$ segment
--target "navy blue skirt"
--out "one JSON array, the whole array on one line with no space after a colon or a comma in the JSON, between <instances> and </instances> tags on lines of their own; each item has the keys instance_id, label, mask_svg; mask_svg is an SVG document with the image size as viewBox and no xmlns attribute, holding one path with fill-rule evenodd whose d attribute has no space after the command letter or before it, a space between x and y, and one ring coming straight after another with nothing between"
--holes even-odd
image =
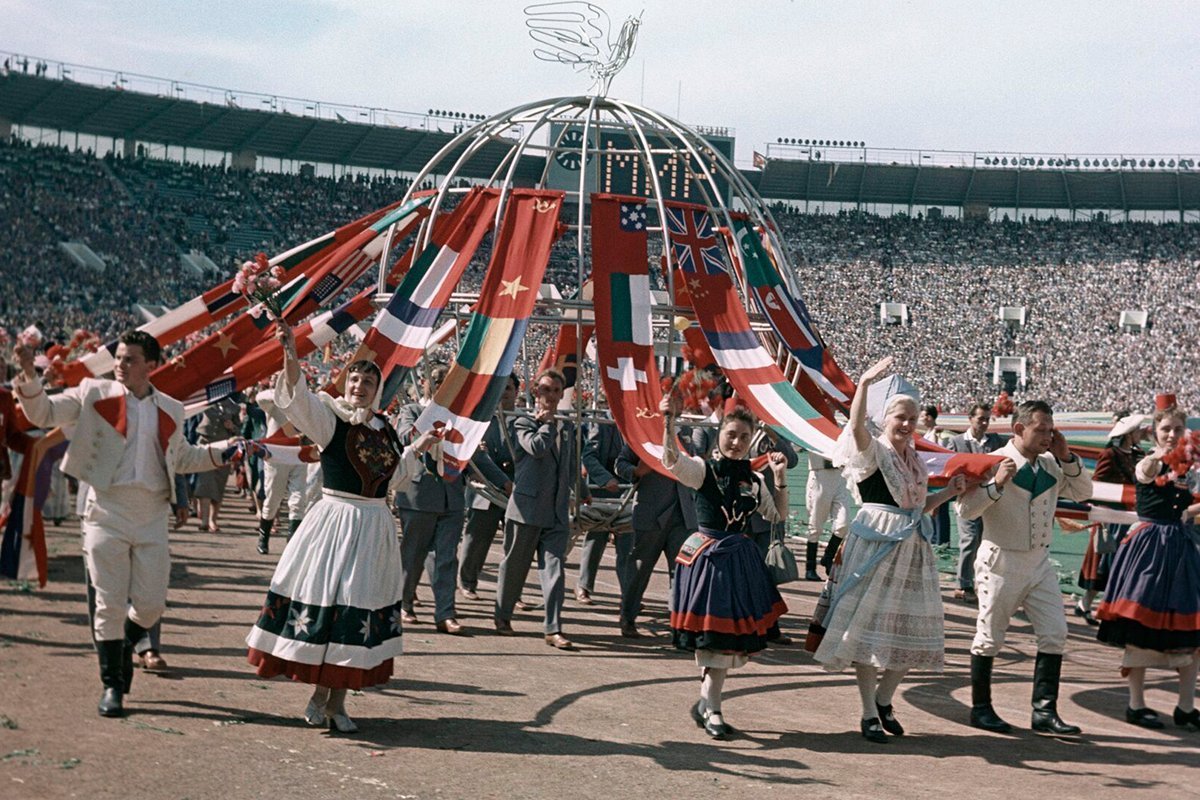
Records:
<instances>
[{"instance_id":1,"label":"navy blue skirt","mask_svg":"<svg viewBox=\"0 0 1200 800\"><path fill-rule=\"evenodd\" d=\"M1162 652L1186 650L1200 647L1200 529L1177 522L1145 521L1135 526L1120 544L1114 557L1105 600L1094 614L1101 622L1097 635L1099 640L1117 646L1129 645Z\"/></svg>"},{"instance_id":2,"label":"navy blue skirt","mask_svg":"<svg viewBox=\"0 0 1200 800\"><path fill-rule=\"evenodd\" d=\"M730 653L754 653L766 648L766 634L787 609L766 568L762 555L752 540L741 532L707 531L691 534L678 555L672 594L671 625L675 647L690 651L704 649Z\"/></svg>"}]
</instances>

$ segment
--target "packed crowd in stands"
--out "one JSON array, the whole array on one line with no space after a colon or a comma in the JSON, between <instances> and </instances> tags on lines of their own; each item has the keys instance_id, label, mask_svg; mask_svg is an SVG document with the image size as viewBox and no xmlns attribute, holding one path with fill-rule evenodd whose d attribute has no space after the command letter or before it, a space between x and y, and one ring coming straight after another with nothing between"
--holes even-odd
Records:
<instances>
[{"instance_id":1,"label":"packed crowd in stands","mask_svg":"<svg viewBox=\"0 0 1200 800\"><path fill-rule=\"evenodd\" d=\"M1174 391L1187 408L1200 406L1200 392L1183 356L1200 346L1197 309L1200 285L1200 225L1061 221L983 222L898 216L798 214L775 212L796 269L801 294L842 366L853 376L882 355L896 354L900 371L921 388L925 399L949 411L964 411L974 399L994 399L993 360L997 355L1027 356L1028 382L1014 397L1047 397L1061 410L1141 409L1156 391ZM6 244L0 254L0 326L13 333L33 321L53 340L66 341L76 327L94 331L106 340L141 321L133 303L173 307L230 276L236 264L257 252L278 253L401 198L410 185L407 180L354 177L335 179L262 172L251 173L142 158L94 157L88 153L15 142L0 144L0 231ZM546 277L567 297L576 290L578 269L575 238L570 232L554 246ZM531 325L523 358L534 368L555 336L551 325ZM103 271L78 267L58 247L64 241L83 242L105 261ZM1149 310L1151 323L1144 333L1124 333L1117 324L1121 309ZM463 279L463 290L479 289L491 250L486 240ZM884 325L878 320L881 301L908 304L909 325ZM219 269L203 275L180 266L181 252L202 250ZM999 305L1025 306L1027 324L1020 326L997 319Z\"/></svg>"}]
</instances>

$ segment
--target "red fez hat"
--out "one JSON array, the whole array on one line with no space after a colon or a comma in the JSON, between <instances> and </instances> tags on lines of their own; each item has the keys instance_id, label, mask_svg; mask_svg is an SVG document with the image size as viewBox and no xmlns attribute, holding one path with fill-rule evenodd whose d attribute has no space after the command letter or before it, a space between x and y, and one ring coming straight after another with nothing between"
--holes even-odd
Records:
<instances>
[{"instance_id":1,"label":"red fez hat","mask_svg":"<svg viewBox=\"0 0 1200 800\"><path fill-rule=\"evenodd\" d=\"M1163 410L1177 406L1176 395L1171 393L1162 393L1155 396L1155 410Z\"/></svg>"}]
</instances>

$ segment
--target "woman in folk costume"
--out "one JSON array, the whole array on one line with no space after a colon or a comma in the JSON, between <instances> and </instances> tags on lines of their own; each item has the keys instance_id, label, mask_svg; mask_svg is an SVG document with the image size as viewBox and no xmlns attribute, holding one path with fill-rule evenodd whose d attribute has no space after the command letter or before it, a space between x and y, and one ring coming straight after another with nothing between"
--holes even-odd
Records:
<instances>
[{"instance_id":1,"label":"woman in folk costume","mask_svg":"<svg viewBox=\"0 0 1200 800\"><path fill-rule=\"evenodd\" d=\"M1200 531L1195 523L1200 507L1187 480L1195 475L1196 454L1179 459L1187 435L1185 414L1174 405L1174 396L1160 396L1153 419L1154 451L1136 464L1136 507L1140 522L1132 528L1118 548L1113 561L1106 597L1095 613L1100 622L1098 637L1101 642L1124 647L1122 670L1129 684L1129 704L1124 715L1129 723L1148 728L1163 728L1163 723L1144 701L1144 686L1147 667L1174 669L1179 674L1178 702L1173 715L1174 725L1200 732L1200 712L1194 707L1198 668L1197 649L1200 645Z\"/></svg>"},{"instance_id":2,"label":"woman in folk costume","mask_svg":"<svg viewBox=\"0 0 1200 800\"><path fill-rule=\"evenodd\" d=\"M927 492L927 473L912 444L919 410L913 397L896 393L885 402L881 421L882 433L874 438L865 423L868 388L892 367L890 356L868 369L861 378L850 409L850 418L832 454L861 506L842 548L842 563L834 568L831 602L823 622L826 631L814 656L827 670L838 671L853 665L862 703L861 734L871 742L886 743L886 732L899 736L905 732L893 713L893 696L905 674L912 668L941 672L944 652L944 621L935 556L929 541L933 531L925 516L967 488L963 475L953 477L946 489L933 495Z\"/></svg>"},{"instance_id":3,"label":"woman in folk costume","mask_svg":"<svg viewBox=\"0 0 1200 800\"><path fill-rule=\"evenodd\" d=\"M704 459L679 452L674 423L683 403L673 390L659 404L665 420L663 463L680 482L694 491L698 532L693 533L680 549L672 590L671 623L676 648L693 651L701 673L700 698L692 708L693 720L715 739L725 739L731 730L722 717L722 690L727 670L745 665L751 654L766 648L767 633L787 608L769 576L760 552L749 535L751 515L756 511L773 524L787 517L786 457L780 452L767 455L775 486L773 494L762 475L753 471L748 456L756 422L752 414L740 407L728 411L719 424L716 456Z\"/></svg>"},{"instance_id":4,"label":"woman in folk costume","mask_svg":"<svg viewBox=\"0 0 1200 800\"><path fill-rule=\"evenodd\" d=\"M1115 551L1120 542L1129 531L1130 526L1123 524L1096 525L1092 527L1077 583L1085 592L1075 606L1074 613L1091 625L1099 624L1092 614L1092 606L1096 596L1105 592ZM1136 484L1135 467L1143 454L1137 445L1141 438L1141 426L1145 419L1143 415L1121 415L1110 432L1108 446L1101 451L1092 476L1094 481L1123 484Z\"/></svg>"},{"instance_id":5,"label":"woman in folk costume","mask_svg":"<svg viewBox=\"0 0 1200 800\"><path fill-rule=\"evenodd\" d=\"M344 398L335 398L325 393L312 394L302 378L291 329L280 320L278 335L285 352L284 369L276 380L275 401L291 422L320 448L324 495L307 513L280 558L258 620L247 638L249 661L263 678L282 674L316 687L303 714L307 723L350 734L358 729L343 706L347 690L385 683L393 673L393 658L401 653L400 559L396 528L385 498L390 485L403 484L418 468L418 458L439 438L428 432L406 450L377 408L381 379L380 369L370 361L356 361L348 367Z\"/></svg>"}]
</instances>

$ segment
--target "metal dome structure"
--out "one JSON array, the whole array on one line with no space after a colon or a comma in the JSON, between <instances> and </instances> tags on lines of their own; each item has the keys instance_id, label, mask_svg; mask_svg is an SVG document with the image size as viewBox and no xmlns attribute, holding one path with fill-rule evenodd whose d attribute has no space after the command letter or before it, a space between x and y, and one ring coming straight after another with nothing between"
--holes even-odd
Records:
<instances>
[{"instance_id":1,"label":"metal dome structure","mask_svg":"<svg viewBox=\"0 0 1200 800\"><path fill-rule=\"evenodd\" d=\"M491 116L462 132L433 156L414 180L405 202L431 181L437 188L431 207L431 219L448 206L453 196L480 185L496 188L502 193L495 223L502 218L510 191L517 185L517 164L530 156L545 164L533 188L559 189L565 194L561 221L573 232L577 269L575 286L582 286L592 269L587 243L590 230L589 195L594 192L611 192L645 197L658 219L651 218L649 230L663 254L672 253L670 231L662 223L667 201L683 201L707 206L719 226L731 231L734 211L748 216L752 225L770 239L772 253L793 295L798 296L791 263L766 204L725 155L699 131L661 112L627 101L595 95L578 95L530 102ZM464 177L472 160L485 146L505 143L509 151L486 180ZM588 300L542 300L540 307L561 312L571 308L588 308ZM668 304L655 306L655 327L667 327L678 310ZM431 225L426 224L418 234L413 248L416 257L430 245ZM387 300L384 278L389 266L383 263L380 272L381 299ZM670 269L662 271L663 288L672 293ZM741 285L747 312L754 316L755 310Z\"/></svg>"}]
</instances>

